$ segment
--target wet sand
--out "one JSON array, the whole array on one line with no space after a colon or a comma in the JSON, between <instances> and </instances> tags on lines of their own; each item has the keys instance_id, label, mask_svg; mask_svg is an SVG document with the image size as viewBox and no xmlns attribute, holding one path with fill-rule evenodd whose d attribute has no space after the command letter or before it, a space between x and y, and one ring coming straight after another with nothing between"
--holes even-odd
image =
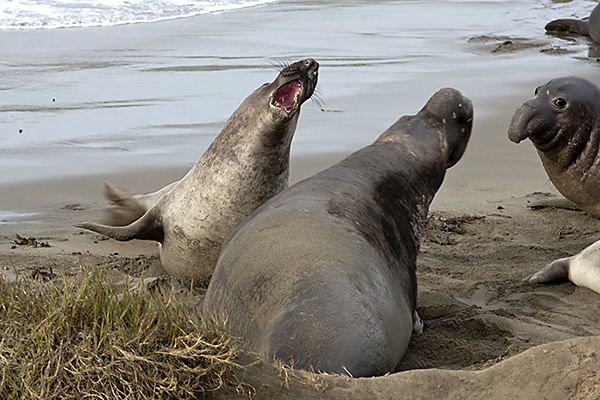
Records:
<instances>
[{"instance_id":1,"label":"wet sand","mask_svg":"<svg viewBox=\"0 0 600 400\"><path fill-rule=\"evenodd\" d=\"M322 64L320 79L326 112L310 102L304 106L292 153L292 183L311 175L372 141L401 115L415 113L440 86L454 86L474 101L475 119L472 138L464 157L448 174L431 208L431 221L418 257L419 311L425 319L453 314L451 318L412 339L400 370L437 368L418 375L410 371L377 380L331 381L328 391L312 391L311 397L359 398L364 392L390 399L397 392L429 394L452 395L463 398L531 398L528 391L516 391L515 376L503 375L490 394L482 375L460 375L504 365L513 370L532 371L529 386L539 383L542 398L577 398L577 393L600 397L600 377L573 360L563 361L565 345L555 341L572 340L571 352L600 368L599 356L584 352L598 343L576 338L600 336L600 294L567 282L545 285L525 285L520 280L555 259L573 254L600 238L600 222L579 211L548 209L528 210L527 203L541 194L556 195L531 144L510 144L506 134L513 111L532 94L535 87L558 75L576 74L597 81L598 62L588 54L596 47L584 39L565 40L538 32L525 38L497 30L485 35L486 27L475 27L449 44L453 50L429 61L410 61L399 71L386 63L395 56L357 58L344 39L356 44L356 35L340 28L347 8L338 8L340 21L327 25L322 20L311 34L291 40L293 30L286 31L281 41L275 41L260 27L282 17L276 9L269 13L255 9L204 19L196 18L159 24L161 31L149 25L81 30L81 37L92 41L111 57L110 41L127 32L127 45L115 63L115 70L85 66L73 75L73 62L57 79L80 74L91 79L97 72L110 78L119 73L118 60L135 59L146 71L151 69L140 54L149 51L145 40L158 41L152 60L172 56L174 61L164 61L156 78L171 76L170 82L157 81L156 90L183 84L191 77L181 75L177 68L206 67L187 63L199 53L250 53L248 63L265 62L256 55L262 52L281 55L291 59L313 56ZM12 165L10 153L2 153L7 176L0 186L0 265L8 276L14 268L29 275L33 270L75 272L81 263L91 261L109 268L116 281L141 274L160 276L162 272L156 243L139 241L122 243L73 228L72 223L100 219L107 202L101 195L104 179L137 192L153 191L181 177L199 157L220 127L212 120L202 127L202 117L175 112L163 98L147 111L153 113L165 106L164 112L148 121L180 119L186 130L212 131L195 137L184 134L161 138L159 130L148 133L149 148L156 145L157 153L148 153L148 149L113 137L126 152L85 144L74 150L53 146L40 154L40 167ZM247 73L242 67L217 76L226 79L210 88L217 120L224 120L243 98L274 71ZM58 31L45 36L40 32L0 32L0 38L13 39L12 45L0 44L19 56L10 61L23 67L31 50L13 48L21 43L14 38L53 38L65 41L65 49L75 40L72 32ZM321 14L308 2L302 4L290 23L300 33L302 24ZM16 234L50 243L52 247L36 248L12 245ZM570 378L550 388L548 384L558 379L549 366L561 363ZM102 119L87 121L74 114L73 121L100 134ZM125 89L138 91L128 98L149 99L153 96L138 83L132 82ZM206 36L210 26L234 26L228 36ZM255 382L272 382L273 369L256 371ZM432 373L440 387L428 387L420 378ZM20 111L8 110L4 99L2 110L24 121ZM58 167L68 169L61 176L43 171ZM271 44L254 53L249 43ZM533 366L526 363L532 353L542 361ZM199 106L198 99L181 97L175 103L189 101ZM129 118L139 121L149 117L136 115L137 107ZM192 293L198 303L203 298L201 289ZM281 398L304 392L277 392ZM329 26L331 37L325 42L320 41ZM546 344L537 354L525 351ZM7 122L4 127L17 128L18 122ZM170 143L174 137L181 139L177 146ZM105 42L94 42L106 32ZM384 44L392 43L380 31ZM546 367L537 375L533 367ZM359 37L369 37L366 27ZM83 54L90 47L80 43ZM55 115L70 114L63 108ZM422 49L435 55L438 49ZM135 81L132 73L123 79ZM43 63L44 53L35 62ZM405 58L392 65L403 65ZM132 46L141 43L142 51ZM165 284L177 284L165 278Z\"/></svg>"}]
</instances>

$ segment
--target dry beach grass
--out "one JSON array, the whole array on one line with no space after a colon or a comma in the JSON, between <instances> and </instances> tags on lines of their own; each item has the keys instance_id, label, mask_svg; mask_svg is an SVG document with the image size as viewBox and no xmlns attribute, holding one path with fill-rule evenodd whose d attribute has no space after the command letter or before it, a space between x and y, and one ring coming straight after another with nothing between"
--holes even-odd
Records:
<instances>
[{"instance_id":1,"label":"dry beach grass","mask_svg":"<svg viewBox=\"0 0 600 400\"><path fill-rule=\"evenodd\" d=\"M86 398L107 399L194 398L198 392L215 390L223 386L223 376L231 369L238 342L231 339L214 325L205 325L169 293L160 291L153 294L143 290L117 292L102 268L84 265L77 274L68 275L63 271L60 277L54 277L52 272L19 275L10 283L7 278L0 279L0 399L77 399Z\"/></svg>"}]
</instances>

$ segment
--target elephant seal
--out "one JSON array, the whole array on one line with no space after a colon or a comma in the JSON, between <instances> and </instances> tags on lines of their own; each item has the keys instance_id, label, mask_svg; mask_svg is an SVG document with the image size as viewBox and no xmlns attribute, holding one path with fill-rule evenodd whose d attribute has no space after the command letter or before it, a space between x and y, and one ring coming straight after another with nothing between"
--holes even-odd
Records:
<instances>
[{"instance_id":1,"label":"elephant seal","mask_svg":"<svg viewBox=\"0 0 600 400\"><path fill-rule=\"evenodd\" d=\"M529 283L545 283L557 280L569 279L570 281L578 286L586 287L600 294L600 241L597 241L574 256L555 260L536 273L523 280Z\"/></svg>"},{"instance_id":2,"label":"elephant seal","mask_svg":"<svg viewBox=\"0 0 600 400\"><path fill-rule=\"evenodd\" d=\"M165 194L138 220L124 227L109 226L85 222L74 226L91 230L121 241L136 239L154 240L161 243L160 255L163 266L169 274L184 281L192 281L198 285L207 285L219 255L223 241L236 226L267 200L286 188L289 183L289 157L292 138L295 131L302 104L311 97L317 84L319 64L312 58L293 63L281 70L278 76L272 83L263 85L246 98L228 120L222 130L193 168Z\"/></svg>"},{"instance_id":3,"label":"elephant seal","mask_svg":"<svg viewBox=\"0 0 600 400\"><path fill-rule=\"evenodd\" d=\"M225 327L232 335L244 337L247 349L267 359L277 359L299 368L355 376L373 376L393 372L407 347L412 331L420 332L424 326L416 311L417 286L416 275L416 259L429 205L443 180L446 170L461 158L470 136L473 116L471 101L455 89L445 88L435 93L418 114L402 117L382 134L374 143L354 153L336 165L290 187L264 204L233 231L225 244L206 294L203 309L203 316L225 322Z\"/></svg>"},{"instance_id":4,"label":"elephant seal","mask_svg":"<svg viewBox=\"0 0 600 400\"><path fill-rule=\"evenodd\" d=\"M554 185L562 195L593 217L600 218L600 88L588 80L579 77L571 76L554 79L536 89L534 97L524 103L516 110L508 131L508 138L517 144L528 137L534 144L548 176Z\"/></svg>"},{"instance_id":5,"label":"elephant seal","mask_svg":"<svg viewBox=\"0 0 600 400\"><path fill-rule=\"evenodd\" d=\"M545 27L546 32L563 32L574 33L586 36L590 36L596 43L600 43L600 3L594 9L588 18L583 20L573 19L560 19L549 22Z\"/></svg>"}]
</instances>

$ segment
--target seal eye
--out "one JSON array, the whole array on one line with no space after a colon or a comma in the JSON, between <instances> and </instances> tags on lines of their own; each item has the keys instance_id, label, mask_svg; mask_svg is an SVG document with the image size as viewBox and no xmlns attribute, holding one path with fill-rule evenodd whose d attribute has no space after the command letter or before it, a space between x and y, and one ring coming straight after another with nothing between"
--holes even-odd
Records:
<instances>
[{"instance_id":1,"label":"seal eye","mask_svg":"<svg viewBox=\"0 0 600 400\"><path fill-rule=\"evenodd\" d=\"M561 98L557 98L553 100L553 104L558 108L562 109L566 107L567 106L567 102L565 99Z\"/></svg>"}]
</instances>

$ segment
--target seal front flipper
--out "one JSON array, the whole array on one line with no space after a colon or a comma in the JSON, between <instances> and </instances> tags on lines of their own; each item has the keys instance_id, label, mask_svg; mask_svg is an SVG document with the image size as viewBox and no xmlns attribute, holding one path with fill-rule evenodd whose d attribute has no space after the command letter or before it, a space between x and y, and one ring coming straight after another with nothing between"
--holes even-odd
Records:
<instances>
[{"instance_id":1,"label":"seal front flipper","mask_svg":"<svg viewBox=\"0 0 600 400\"><path fill-rule=\"evenodd\" d=\"M569 278L569 266L570 258L561 258L547 265L539 271L523 279L526 283L545 283L553 281L561 280L565 280Z\"/></svg>"},{"instance_id":2,"label":"seal front flipper","mask_svg":"<svg viewBox=\"0 0 600 400\"><path fill-rule=\"evenodd\" d=\"M84 222L80 224L73 224L74 227L86 229L105 235L120 241L128 241L133 239L150 240L154 240L162 243L164 238L164 233L161 216L156 208L152 208L142 217L136 221L126 226L121 227L104 225L100 224Z\"/></svg>"},{"instance_id":3,"label":"seal front flipper","mask_svg":"<svg viewBox=\"0 0 600 400\"><path fill-rule=\"evenodd\" d=\"M600 294L600 241L597 241L577 254L571 257L559 259L549 264L541 270L531 276L523 280L530 283L544 283L560 279L567 279L576 285L586 287Z\"/></svg>"},{"instance_id":4,"label":"seal front flipper","mask_svg":"<svg viewBox=\"0 0 600 400\"><path fill-rule=\"evenodd\" d=\"M565 198L561 197L562 198L543 199L535 201L530 202L526 207L533 209L541 209L550 207L551 208L558 208L565 209L569 210L582 211L581 208L577 207L574 203L569 200Z\"/></svg>"},{"instance_id":5,"label":"seal front flipper","mask_svg":"<svg viewBox=\"0 0 600 400\"><path fill-rule=\"evenodd\" d=\"M427 320L422 320L419 315L417 311L414 311L413 316L413 325L412 334L422 334L426 330L442 322L447 319L454 317L454 314L449 315Z\"/></svg>"}]
</instances>

